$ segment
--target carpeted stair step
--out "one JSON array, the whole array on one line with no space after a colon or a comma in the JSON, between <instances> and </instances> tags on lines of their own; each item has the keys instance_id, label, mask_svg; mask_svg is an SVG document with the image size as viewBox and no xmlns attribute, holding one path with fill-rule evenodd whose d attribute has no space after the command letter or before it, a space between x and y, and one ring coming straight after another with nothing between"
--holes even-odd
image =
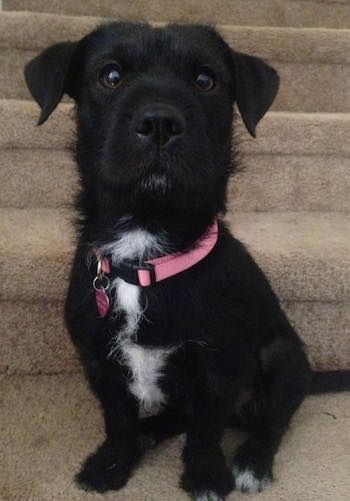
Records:
<instances>
[{"instance_id":1,"label":"carpeted stair step","mask_svg":"<svg viewBox=\"0 0 350 501\"><path fill-rule=\"evenodd\" d=\"M174 2L170 0L159 1L63 0L0 0L5 10L25 9L32 12L0 12L0 396L0 423L1 459L0 500L99 500L101 495L79 491L73 481L80 464L103 438L102 415L81 374L81 367L63 324L63 303L74 249L73 214L68 207L77 185L71 147L74 140L73 110L71 104L63 103L43 127L35 127L39 109L32 101L24 84L23 67L28 60L51 43L67 39L78 39L97 25L102 18L71 15L109 16L160 21L177 19L216 22L233 48L263 57L278 69L282 78L280 94L273 108L259 127L257 140L252 140L240 124L240 147L246 168L230 185L228 221L236 236L245 242L270 279L289 317L304 341L313 367L320 370L350 369L350 144L347 140L350 132L350 30L333 28L350 28L350 6L346 0L225 0ZM346 501L350 490L348 467L350 401L346 394L308 398L296 416L276 458L275 471L276 482L265 492L248 497L253 501L278 501L294 499L301 501ZM125 489L104 495L106 500L158 501L185 501L188 497L178 488L183 437L179 437L150 452ZM242 436L229 432L224 441L225 452L230 459ZM235 500L239 494L233 493L227 501Z\"/></svg>"},{"instance_id":2,"label":"carpeted stair step","mask_svg":"<svg viewBox=\"0 0 350 501\"><path fill-rule=\"evenodd\" d=\"M290 210L335 211L350 211L350 144L343 139L350 136L350 114L313 114L282 112L270 112L264 119L257 131L258 139L252 139L243 127L241 121L237 120L242 165L248 167L231 182L229 194L230 209L237 211L286 211ZM61 104L45 125L36 127L39 109L33 101L10 100L2 99L0 103L0 115L4 118L0 124L0 183L2 187L0 198L0 206L23 208L46 207L53 208L70 204L77 185L77 177L71 147L75 138L72 104Z\"/></svg>"},{"instance_id":3,"label":"carpeted stair step","mask_svg":"<svg viewBox=\"0 0 350 501\"><path fill-rule=\"evenodd\" d=\"M350 295L350 218L346 213L299 213L242 213L229 217L229 223L237 237L247 244L253 255L266 272L292 321L309 347L310 356L314 367L332 369L349 367L350 353L349 332L350 318L349 309ZM62 323L62 305L66 290L73 248L73 232L69 221L71 215L58 210L42 209L29 210L1 209L0 232L2 239L0 253L3 279L0 288L2 316L9 331L2 334L2 349L4 353L1 370L5 372L63 372L76 369L75 355L64 331Z\"/></svg>"},{"instance_id":4,"label":"carpeted stair step","mask_svg":"<svg viewBox=\"0 0 350 501\"><path fill-rule=\"evenodd\" d=\"M252 155L259 154L293 155L298 156L309 154L309 155L350 156L350 142L346 140L349 130L350 113L315 113L269 112L257 128L257 139L251 138L244 128L239 120L238 126L242 131L239 140L239 144L244 146L245 152ZM0 112L3 119L0 123L0 148L36 148L59 149L69 147L74 144L74 124L73 120L74 112L72 105L67 103L61 103L53 113L45 124L39 127L35 126L40 114L40 108L31 100L22 100L0 99Z\"/></svg>"},{"instance_id":5,"label":"carpeted stair step","mask_svg":"<svg viewBox=\"0 0 350 501\"><path fill-rule=\"evenodd\" d=\"M271 213L250 212L231 215L227 217L234 234L248 245L253 254L269 276L281 300L350 302L350 218L348 213L297 212ZM3 264L3 277L0 285L1 297L8 300L58 300L64 296L73 246L72 214L56 209L4 209L0 210L0 234L2 235L0 253Z\"/></svg>"},{"instance_id":6,"label":"carpeted stair step","mask_svg":"<svg viewBox=\"0 0 350 501\"><path fill-rule=\"evenodd\" d=\"M319 155L308 155L307 151L299 156L280 154L244 154L246 148L244 143L240 146L242 162L245 168L231 182L229 188L229 209L236 211L350 211L350 157ZM2 149L0 155L0 207L31 208L40 207L57 208L71 204L77 188L77 176L72 151L65 149ZM284 126L289 127L287 120Z\"/></svg>"},{"instance_id":7,"label":"carpeted stair step","mask_svg":"<svg viewBox=\"0 0 350 501\"><path fill-rule=\"evenodd\" d=\"M78 358L64 326L63 315L63 300L54 301L43 299L32 301L9 300L0 302L0 310L2 326L1 345L0 374L50 374L73 373L79 371L79 366ZM319 301L292 301L282 301L282 305L292 323L305 343L307 352L313 368L320 370L350 369L350 307L349 302Z\"/></svg>"},{"instance_id":8,"label":"carpeted stair step","mask_svg":"<svg viewBox=\"0 0 350 501\"><path fill-rule=\"evenodd\" d=\"M69 501L100 500L102 495L80 491L74 483L74 475L87 455L91 453L104 438L102 415L81 374L61 376L23 376L7 377L0 380L0 390L2 402L0 409L0 432L2 463L0 498L4 500ZM350 400L345 393L336 395L315 396L307 398L294 418L290 428L283 440L275 461L275 483L263 492L249 495L249 501L282 501L296 499L300 501L347 501L350 488L350 478L348 472L348 452L350 448ZM105 493L102 499L126 501L185 501L189 498L178 486L182 469L181 452L185 438L181 436L166 442L146 455L128 483L121 491ZM236 430L226 432L223 443L225 454L230 462L244 435ZM226 500L233 501L244 497L234 491Z\"/></svg>"},{"instance_id":9,"label":"carpeted stair step","mask_svg":"<svg viewBox=\"0 0 350 501\"><path fill-rule=\"evenodd\" d=\"M213 0L202 2L195 0L178 1L168 0L138 0L130 2L123 0L74 0L25 0L3 0L3 8L7 10L23 10L61 14L67 14L84 16L89 15L159 21L176 21L180 20L241 25L311 27L350 28L350 10L347 0L234 0Z\"/></svg>"},{"instance_id":10,"label":"carpeted stair step","mask_svg":"<svg viewBox=\"0 0 350 501\"><path fill-rule=\"evenodd\" d=\"M279 94L273 106L273 110L294 111L304 111L341 112L350 111L350 95L348 83L350 79L350 30L281 28L234 26L221 26L220 30L227 40L234 48L263 57L277 68L281 77L281 86ZM23 71L24 64L42 49L52 43L69 39L74 40L79 38L101 22L101 18L63 16L48 14L0 12L0 48L2 55L0 61L0 98L29 98L29 93L24 84Z\"/></svg>"}]
</instances>

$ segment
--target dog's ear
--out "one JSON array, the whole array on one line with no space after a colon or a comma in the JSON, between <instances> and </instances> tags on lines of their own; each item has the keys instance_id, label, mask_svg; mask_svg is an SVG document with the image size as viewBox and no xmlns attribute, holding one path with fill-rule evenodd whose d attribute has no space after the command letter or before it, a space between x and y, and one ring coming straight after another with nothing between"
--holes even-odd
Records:
<instances>
[{"instance_id":1,"label":"dog's ear","mask_svg":"<svg viewBox=\"0 0 350 501\"><path fill-rule=\"evenodd\" d=\"M250 134L255 137L255 130L258 123L267 111L273 102L277 94L279 86L279 77L277 73L274 69L259 58L234 51L232 51L235 71L235 84L236 94L235 98L244 123Z\"/></svg>"},{"instance_id":2,"label":"dog's ear","mask_svg":"<svg viewBox=\"0 0 350 501\"><path fill-rule=\"evenodd\" d=\"M24 70L26 83L32 95L41 108L41 114L37 125L44 123L59 103L64 93L70 94L73 98L70 80L70 68L73 56L77 48L78 42L62 42L49 47L36 57L27 63Z\"/></svg>"}]
</instances>

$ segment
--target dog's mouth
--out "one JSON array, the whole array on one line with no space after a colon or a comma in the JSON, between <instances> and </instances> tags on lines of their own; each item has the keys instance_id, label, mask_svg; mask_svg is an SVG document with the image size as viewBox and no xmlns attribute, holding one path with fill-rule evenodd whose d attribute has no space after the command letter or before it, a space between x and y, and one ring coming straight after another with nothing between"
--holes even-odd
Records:
<instances>
[{"instance_id":1,"label":"dog's mouth","mask_svg":"<svg viewBox=\"0 0 350 501\"><path fill-rule=\"evenodd\" d=\"M164 155L161 151L154 149L151 155L145 156L143 157L138 166L138 173L140 177L140 185L141 191L148 192L156 192L164 195L171 187L173 183L172 179L173 175L172 162L168 155Z\"/></svg>"},{"instance_id":2,"label":"dog's mouth","mask_svg":"<svg viewBox=\"0 0 350 501\"><path fill-rule=\"evenodd\" d=\"M145 192L155 192L164 195L169 191L171 184L168 177L164 174L158 173L153 173L145 177L141 180L140 187L140 191Z\"/></svg>"}]
</instances>

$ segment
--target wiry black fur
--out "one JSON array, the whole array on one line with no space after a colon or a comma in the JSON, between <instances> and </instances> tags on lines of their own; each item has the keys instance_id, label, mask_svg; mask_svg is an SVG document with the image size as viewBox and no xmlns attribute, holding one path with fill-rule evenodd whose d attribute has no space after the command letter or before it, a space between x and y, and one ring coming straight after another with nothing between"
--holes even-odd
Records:
<instances>
[{"instance_id":1,"label":"wiry black fur","mask_svg":"<svg viewBox=\"0 0 350 501\"><path fill-rule=\"evenodd\" d=\"M183 26L173 25L160 29L126 23L113 23L100 28L77 43L68 42L51 47L26 66L26 77L29 88L42 109L40 122L44 122L66 92L76 100L78 134L76 155L82 186L76 206L82 216L80 238L73 266L66 308L66 318L71 337L80 354L87 378L104 411L106 440L86 461L76 480L85 488L102 492L123 487L145 449L170 436L187 431L182 485L193 497L211 492L223 499L234 486L234 479L226 464L220 445L225 426L237 424L249 429L252 435L240 448L235 459L236 468L250 470L258 480L271 479L273 458L290 419L308 391L310 371L300 340L288 321L266 278L241 243L231 235L220 219L218 243L209 256L189 270L141 291L141 301L148 314L140 322L136 343L154 347L181 345L170 357L160 383L169 403L159 416L139 420L137 400L128 390L128 373L117 358L108 357L111 338L123 326L124 316L99 318L91 284L97 269L86 265L92 246L110 242L124 229L141 228L167 237L167 252L182 251L191 247L217 216L225 213L227 181L235 168L235 153L231 148L233 103L237 102L244 122L253 136L258 122L272 103L278 89L278 77L274 70L258 59L232 51L212 28L197 25ZM146 148L136 140L133 122L142 106L161 102L171 107L185 119L185 133L166 149ZM102 66L116 59L124 71L124 81L120 89L106 89L98 79ZM209 67L216 77L216 87L210 92L200 92L192 82L203 66ZM161 174L167 181L160 185L153 180Z\"/></svg>"}]
</instances>

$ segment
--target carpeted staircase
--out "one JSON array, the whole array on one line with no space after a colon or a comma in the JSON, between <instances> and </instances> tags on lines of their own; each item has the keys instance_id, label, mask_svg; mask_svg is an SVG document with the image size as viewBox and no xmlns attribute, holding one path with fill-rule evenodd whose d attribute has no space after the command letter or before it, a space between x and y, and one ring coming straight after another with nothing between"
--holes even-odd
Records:
<instances>
[{"instance_id":1,"label":"carpeted staircase","mask_svg":"<svg viewBox=\"0 0 350 501\"><path fill-rule=\"evenodd\" d=\"M78 362L63 325L62 308L74 243L70 204L77 182L71 152L74 135L72 104L66 99L43 127L36 127L39 110L30 97L23 80L23 65L48 44L67 39L78 39L102 20L92 16L139 19L159 22L177 19L216 22L226 38L236 49L263 57L278 69L282 80L278 100L258 128L258 139L253 140L240 125L240 146L246 168L230 184L230 210L227 217L234 233L246 243L271 280L290 318L305 342L314 368L322 370L350 369L350 28L350 3L346 0L215 0L200 2L96 0L3 0L0 15L0 323L0 501L97 500L103 496L81 492L73 484L73 475L79 464L102 438L103 425L95 402L82 378ZM296 417L276 459L276 482L268 491L248 499L276 501L349 500L350 490L350 397L344 394L308 398ZM149 454L126 488L104 498L131 501L178 501L188 499L177 485L181 469L180 454L183 437L178 437ZM230 459L240 436L230 431L225 439L225 449ZM233 493L229 499L246 499L243 494Z\"/></svg>"}]
</instances>

